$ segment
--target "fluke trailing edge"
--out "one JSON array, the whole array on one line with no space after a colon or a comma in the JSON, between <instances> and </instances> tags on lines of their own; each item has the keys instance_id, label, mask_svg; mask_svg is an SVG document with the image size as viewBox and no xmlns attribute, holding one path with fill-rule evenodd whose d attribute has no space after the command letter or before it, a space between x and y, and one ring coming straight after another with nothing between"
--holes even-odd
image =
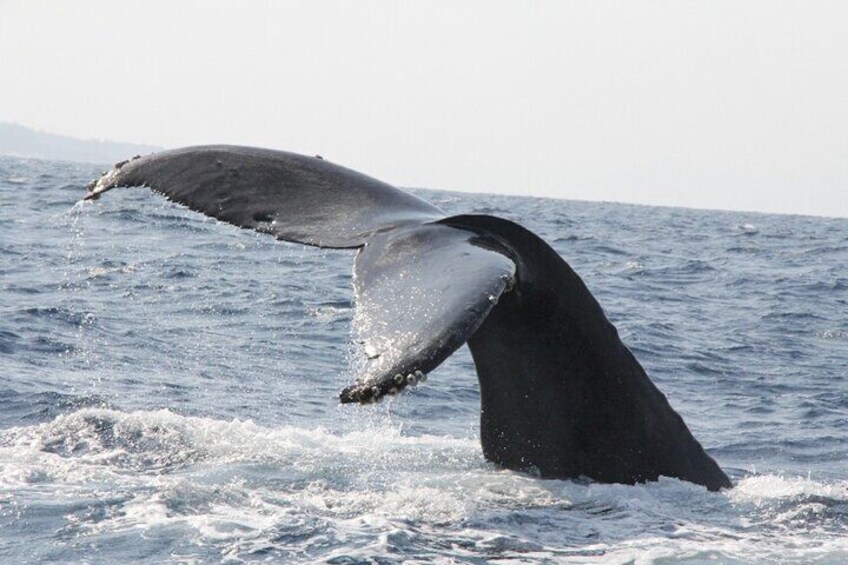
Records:
<instances>
[{"instance_id":1,"label":"fluke trailing edge","mask_svg":"<svg viewBox=\"0 0 848 565\"><path fill-rule=\"evenodd\" d=\"M668 475L716 489L732 486L730 480L690 433L686 425L647 376L578 275L545 241L513 222L487 215L446 216L438 208L394 187L322 159L266 149L231 146L203 146L166 151L120 163L88 187L87 199L95 199L110 189L123 186L145 186L192 209L235 225L267 233L283 240L329 248L358 248L354 271L355 302L354 331L367 359L356 382L341 392L341 402L369 403L420 381L465 342L469 345L477 370L481 394L481 439L485 458L509 469L535 472L546 478L588 478L604 482L637 483Z\"/></svg>"}]
</instances>

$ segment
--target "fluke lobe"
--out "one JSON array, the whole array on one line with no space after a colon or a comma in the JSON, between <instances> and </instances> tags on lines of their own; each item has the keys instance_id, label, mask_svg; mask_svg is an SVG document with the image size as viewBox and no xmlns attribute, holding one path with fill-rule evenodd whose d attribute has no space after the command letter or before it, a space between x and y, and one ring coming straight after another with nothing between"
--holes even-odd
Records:
<instances>
[{"instance_id":1,"label":"fluke lobe","mask_svg":"<svg viewBox=\"0 0 848 565\"><path fill-rule=\"evenodd\" d=\"M369 403L419 382L465 342L469 347L477 369L481 395L481 439L485 458L508 469L534 472L546 478L588 478L602 482L633 483L654 480L663 475L697 483L713 490L731 486L731 481L695 439L621 339L582 280L556 252L537 236L511 221L487 215L446 216L438 208L392 186L320 158L258 148L231 146L199 146L167 151L122 162L88 186L87 200L118 186L146 186L189 208L235 225L267 233L283 240L330 248L358 248L354 271L355 304L354 333L367 359L355 383L341 392L341 402Z\"/></svg>"}]
</instances>

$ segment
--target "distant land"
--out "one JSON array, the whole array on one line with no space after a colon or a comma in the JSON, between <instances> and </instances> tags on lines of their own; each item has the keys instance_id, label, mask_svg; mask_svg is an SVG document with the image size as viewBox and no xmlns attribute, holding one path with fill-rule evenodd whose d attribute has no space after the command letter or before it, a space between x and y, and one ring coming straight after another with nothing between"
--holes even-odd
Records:
<instances>
[{"instance_id":1,"label":"distant land","mask_svg":"<svg viewBox=\"0 0 848 565\"><path fill-rule=\"evenodd\" d=\"M86 140L39 131L15 123L0 122L0 155L19 157L103 164L112 164L137 154L144 154L163 149L156 146L97 140Z\"/></svg>"}]
</instances>

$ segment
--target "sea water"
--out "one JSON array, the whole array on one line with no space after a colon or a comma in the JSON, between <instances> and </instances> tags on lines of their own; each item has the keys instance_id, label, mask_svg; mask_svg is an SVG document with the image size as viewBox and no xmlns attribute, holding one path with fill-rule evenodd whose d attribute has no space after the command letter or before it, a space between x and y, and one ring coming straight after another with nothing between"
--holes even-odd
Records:
<instances>
[{"instance_id":1,"label":"sea water","mask_svg":"<svg viewBox=\"0 0 848 565\"><path fill-rule=\"evenodd\" d=\"M521 223L547 240L587 283L628 345L706 449L732 477L735 488L717 493L673 478L636 486L542 479L497 468L484 460L479 443L479 394L473 364L465 347L432 374L426 384L376 406L338 405L337 394L350 380L358 352L350 343L352 252L301 247L211 220L141 189L115 190L96 202L80 203L85 184L103 167L0 157L0 563L113 562L544 563L846 562L848 553L848 220L415 190L448 213L491 213Z\"/></svg>"}]
</instances>

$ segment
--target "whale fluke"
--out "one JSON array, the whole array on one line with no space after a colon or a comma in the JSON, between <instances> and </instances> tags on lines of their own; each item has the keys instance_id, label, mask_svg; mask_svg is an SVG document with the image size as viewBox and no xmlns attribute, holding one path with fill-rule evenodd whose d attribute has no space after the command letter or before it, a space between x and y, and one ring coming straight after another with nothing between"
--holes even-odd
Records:
<instances>
[{"instance_id":1,"label":"whale fluke","mask_svg":"<svg viewBox=\"0 0 848 565\"><path fill-rule=\"evenodd\" d=\"M103 193L116 187L146 186L172 200L204 214L232 224L270 234L282 240L329 248L355 248L361 246L369 235L378 230L436 219L445 216L439 209L414 196L375 179L320 158L273 150L238 146L214 145L169 150L122 162L88 187L87 199L96 199Z\"/></svg>"},{"instance_id":2,"label":"whale fluke","mask_svg":"<svg viewBox=\"0 0 848 565\"><path fill-rule=\"evenodd\" d=\"M363 345L367 359L356 384L342 391L341 402L368 402L399 390L415 380L416 371L426 374L433 370L472 336L503 293L514 281L515 265L506 257L481 245L480 238L471 232L437 224L426 224L398 229L372 236L356 256L354 273L356 308L353 326L355 338ZM451 272L444 271L449 264Z\"/></svg>"},{"instance_id":3,"label":"whale fluke","mask_svg":"<svg viewBox=\"0 0 848 565\"><path fill-rule=\"evenodd\" d=\"M546 478L588 478L604 482L635 483L670 476L700 484L712 490L733 486L727 476L703 449L624 343L583 281L545 241L514 222L486 215L446 216L435 207L399 189L319 158L262 149L228 146L208 146L167 151L123 162L89 185L88 200L119 186L146 186L190 208L235 225L268 233L280 239L323 247L358 248L354 270L355 311L353 332L365 355L356 382L341 392L341 402L370 403L420 381L465 342L469 345L477 370L481 394L481 440L485 458L508 469L534 472Z\"/></svg>"}]
</instances>

